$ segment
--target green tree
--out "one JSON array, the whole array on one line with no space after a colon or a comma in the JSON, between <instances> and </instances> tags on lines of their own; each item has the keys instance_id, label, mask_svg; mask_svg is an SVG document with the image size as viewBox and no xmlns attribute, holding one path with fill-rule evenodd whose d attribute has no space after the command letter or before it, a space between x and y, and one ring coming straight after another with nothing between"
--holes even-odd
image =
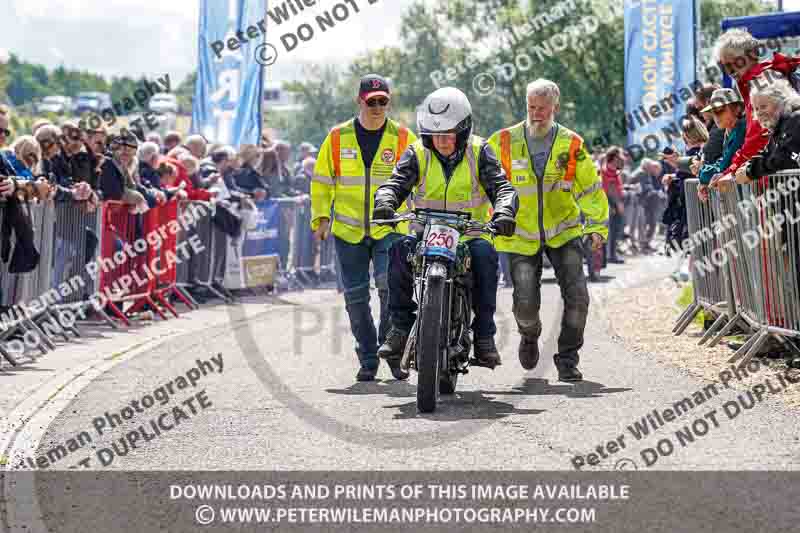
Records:
<instances>
[{"instance_id":1,"label":"green tree","mask_svg":"<svg viewBox=\"0 0 800 533\"><path fill-rule=\"evenodd\" d=\"M621 13L616 0L602 0L581 4L577 12L561 13L553 23L543 23L527 37L518 34L527 22L551 10L559 3L555 0L522 2L518 0L448 0L434 4L418 1L407 8L402 18L399 45L370 52L356 59L343 76L330 80L337 89L318 103L305 100L306 86L319 87L319 78L291 85L290 89L300 96L306 108L298 120L326 130L336 122L336 110L345 102L350 109L354 84L358 77L369 72L377 72L393 80L393 115L412 127L416 108L426 96L440 86L455 86L464 91L472 102L477 134L485 136L526 117L526 85L535 78L548 78L559 84L562 92L562 109L559 119L588 138L608 129L608 125L622 111L624 38ZM337 93L345 100L336 102Z\"/></svg>"},{"instance_id":2,"label":"green tree","mask_svg":"<svg viewBox=\"0 0 800 533\"><path fill-rule=\"evenodd\" d=\"M754 0L702 0L700 4L701 30L702 42L705 47L712 47L714 42L722 34L721 25L722 19L744 16L758 15L775 11L776 7L772 1Z\"/></svg>"},{"instance_id":3,"label":"green tree","mask_svg":"<svg viewBox=\"0 0 800 533\"><path fill-rule=\"evenodd\" d=\"M173 92L177 98L180 110L186 113L190 113L191 112L197 76L197 71L194 71L185 78Z\"/></svg>"},{"instance_id":4,"label":"green tree","mask_svg":"<svg viewBox=\"0 0 800 533\"><path fill-rule=\"evenodd\" d=\"M331 127L353 116L355 105L354 83L347 83L345 74L333 66L310 66L306 72L310 81L289 83L284 89L298 96L304 107L303 111L279 113L266 109L263 117L266 126L285 132L286 139L295 144L305 141L311 142L317 145L321 144Z\"/></svg>"}]
</instances>

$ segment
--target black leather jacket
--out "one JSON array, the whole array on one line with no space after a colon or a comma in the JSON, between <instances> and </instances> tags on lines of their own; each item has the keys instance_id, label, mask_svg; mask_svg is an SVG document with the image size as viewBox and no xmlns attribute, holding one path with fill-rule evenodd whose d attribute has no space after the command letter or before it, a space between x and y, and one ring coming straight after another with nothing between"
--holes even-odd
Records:
<instances>
[{"instance_id":1,"label":"black leather jacket","mask_svg":"<svg viewBox=\"0 0 800 533\"><path fill-rule=\"evenodd\" d=\"M487 142L483 140L477 163L478 176L480 183L487 195L494 208L494 216L505 215L515 217L519 207L518 195L506 176L504 171L494 152ZM392 175L387 182L376 190L375 197L375 208L386 206L396 209L403 203L418 183L420 179L420 167L414 148L410 145L403 154L394 169Z\"/></svg>"}]
</instances>

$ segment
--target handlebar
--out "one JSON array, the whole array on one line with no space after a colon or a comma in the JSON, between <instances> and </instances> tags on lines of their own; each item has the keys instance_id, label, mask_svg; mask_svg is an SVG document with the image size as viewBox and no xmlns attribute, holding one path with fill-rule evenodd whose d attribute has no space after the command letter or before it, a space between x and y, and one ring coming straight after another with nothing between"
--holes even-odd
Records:
<instances>
[{"instance_id":1,"label":"handlebar","mask_svg":"<svg viewBox=\"0 0 800 533\"><path fill-rule=\"evenodd\" d=\"M456 228L463 234L487 233L496 236L496 228L492 222L485 223L477 221L469 220L469 213L435 211L426 209L419 209L412 212L396 216L391 219L373 219L370 224L377 225L395 225L402 222L416 222L424 226L432 219L435 219L437 223ZM444 217L450 214L450 220ZM437 213L441 215L437 217Z\"/></svg>"}]
</instances>

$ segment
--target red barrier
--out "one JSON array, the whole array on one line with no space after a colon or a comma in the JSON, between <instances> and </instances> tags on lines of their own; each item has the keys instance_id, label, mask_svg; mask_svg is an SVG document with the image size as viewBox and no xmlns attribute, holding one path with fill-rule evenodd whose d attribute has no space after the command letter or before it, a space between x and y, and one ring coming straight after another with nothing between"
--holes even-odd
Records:
<instances>
[{"instance_id":1,"label":"red barrier","mask_svg":"<svg viewBox=\"0 0 800 533\"><path fill-rule=\"evenodd\" d=\"M178 223L178 202L173 200L156 208L157 224L146 231L159 231L162 235L163 243L156 256L157 260L151 267L156 276L156 284L153 294L156 299L175 316L179 316L176 310L169 301L169 296L174 295L190 308L194 307L177 286L177 260L177 249L178 231L169 231L170 226Z\"/></svg>"},{"instance_id":2,"label":"red barrier","mask_svg":"<svg viewBox=\"0 0 800 533\"><path fill-rule=\"evenodd\" d=\"M180 316L168 300L169 294L174 294L186 301L176 286L176 267L175 263L177 235L167 230L169 223L177 224L177 202L173 201L150 209L143 215L132 215L128 205L117 201L103 202L103 217L101 247L101 262L99 266L99 290L105 296L108 306L115 316L128 325L130 315L143 309L146 305L163 319L168 319L155 300L175 316ZM128 309L124 308L125 302L132 302Z\"/></svg>"}]
</instances>

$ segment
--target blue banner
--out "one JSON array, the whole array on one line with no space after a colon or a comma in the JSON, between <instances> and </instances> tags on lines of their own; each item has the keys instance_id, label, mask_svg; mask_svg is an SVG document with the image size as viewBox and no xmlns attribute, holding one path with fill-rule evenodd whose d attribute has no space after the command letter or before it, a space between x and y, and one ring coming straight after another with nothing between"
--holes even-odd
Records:
<instances>
[{"instance_id":1,"label":"blue banner","mask_svg":"<svg viewBox=\"0 0 800 533\"><path fill-rule=\"evenodd\" d=\"M262 66L256 59L257 49L263 42L263 38L237 38L236 32L240 34L255 22L264 18L267 5L266 0L200 0L198 74L193 105L192 132L202 134L213 143L229 144L237 147L243 144L259 144L261 131ZM224 47L219 47L219 42L226 43ZM234 46L227 46L228 42L234 42Z\"/></svg>"},{"instance_id":2,"label":"blue banner","mask_svg":"<svg viewBox=\"0 0 800 533\"><path fill-rule=\"evenodd\" d=\"M256 204L257 208L257 215L255 228L245 232L242 253L242 257L248 257L279 254L279 231L280 217L281 213L279 204L273 200L266 200Z\"/></svg>"},{"instance_id":3,"label":"blue banner","mask_svg":"<svg viewBox=\"0 0 800 533\"><path fill-rule=\"evenodd\" d=\"M269 286L273 286L279 265L281 211L279 204L273 200L266 200L256 204L255 220L251 220L248 215L243 222L243 230L240 238L227 240L226 268L224 278L224 286L229 289L236 289Z\"/></svg>"},{"instance_id":4,"label":"blue banner","mask_svg":"<svg viewBox=\"0 0 800 533\"><path fill-rule=\"evenodd\" d=\"M680 145L680 119L684 116L686 103L696 88L695 12L694 0L625 0L625 106L629 145L643 147L643 152L654 152L669 144Z\"/></svg>"}]
</instances>

